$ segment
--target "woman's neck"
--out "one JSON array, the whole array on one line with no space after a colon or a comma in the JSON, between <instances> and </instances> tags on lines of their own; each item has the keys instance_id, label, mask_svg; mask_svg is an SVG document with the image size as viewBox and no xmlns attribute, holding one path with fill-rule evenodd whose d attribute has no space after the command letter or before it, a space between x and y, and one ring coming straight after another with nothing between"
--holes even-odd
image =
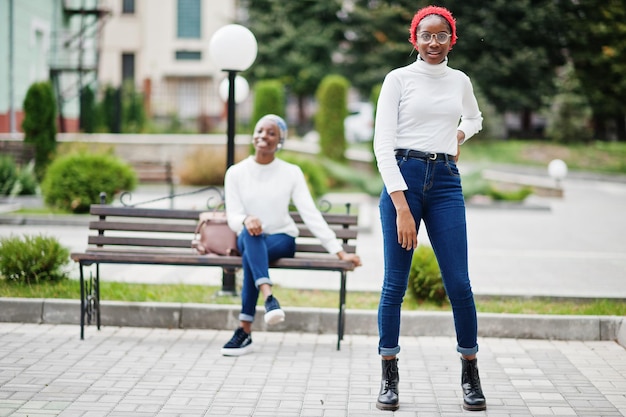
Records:
<instances>
[{"instance_id":1,"label":"woman's neck","mask_svg":"<svg viewBox=\"0 0 626 417\"><path fill-rule=\"evenodd\" d=\"M275 155L273 154L255 154L254 157L254 161L259 164L264 165L265 165L269 164L275 160Z\"/></svg>"}]
</instances>

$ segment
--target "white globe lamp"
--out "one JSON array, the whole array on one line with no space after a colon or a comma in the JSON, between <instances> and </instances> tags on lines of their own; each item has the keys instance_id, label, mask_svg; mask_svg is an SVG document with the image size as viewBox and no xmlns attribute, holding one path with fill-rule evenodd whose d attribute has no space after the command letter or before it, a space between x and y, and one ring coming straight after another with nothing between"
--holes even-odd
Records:
<instances>
[{"instance_id":1,"label":"white globe lamp","mask_svg":"<svg viewBox=\"0 0 626 417\"><path fill-rule=\"evenodd\" d=\"M548 172L550 177L554 179L559 187L561 181L567 176L568 170L567 164L563 160L559 159L553 159L548 165Z\"/></svg>"}]
</instances>

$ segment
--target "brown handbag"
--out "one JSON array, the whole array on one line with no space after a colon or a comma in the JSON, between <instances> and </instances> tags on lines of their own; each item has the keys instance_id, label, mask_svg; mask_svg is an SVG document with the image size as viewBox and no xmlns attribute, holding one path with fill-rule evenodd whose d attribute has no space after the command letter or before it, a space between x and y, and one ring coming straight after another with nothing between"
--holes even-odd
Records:
<instances>
[{"instance_id":1,"label":"brown handbag","mask_svg":"<svg viewBox=\"0 0 626 417\"><path fill-rule=\"evenodd\" d=\"M191 244L192 248L196 250L197 253L202 255L239 256L237 248L237 235L228 225L225 211L217 211L202 212L199 216L199 221Z\"/></svg>"}]
</instances>

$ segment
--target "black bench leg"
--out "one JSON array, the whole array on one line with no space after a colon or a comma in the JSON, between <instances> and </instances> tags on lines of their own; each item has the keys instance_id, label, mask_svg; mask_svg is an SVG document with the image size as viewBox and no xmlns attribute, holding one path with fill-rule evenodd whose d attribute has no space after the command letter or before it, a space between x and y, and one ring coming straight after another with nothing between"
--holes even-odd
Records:
<instances>
[{"instance_id":1,"label":"black bench leg","mask_svg":"<svg viewBox=\"0 0 626 417\"><path fill-rule=\"evenodd\" d=\"M96 276L94 284L94 291L93 293L95 296L94 304L96 317L97 329L100 330L101 324L100 304L100 300L99 273L100 269L98 264L96 264Z\"/></svg>"},{"instance_id":2,"label":"black bench leg","mask_svg":"<svg viewBox=\"0 0 626 417\"><path fill-rule=\"evenodd\" d=\"M85 264L80 263L80 291L81 295L80 314L80 336L81 340L84 340L84 329L86 324L91 324L93 315L95 317L98 331L100 330L101 324L100 304L99 273L99 264L96 264L96 276L94 279L91 275L88 283L85 282L84 269Z\"/></svg>"},{"instance_id":3,"label":"black bench leg","mask_svg":"<svg viewBox=\"0 0 626 417\"><path fill-rule=\"evenodd\" d=\"M347 274L344 270L341 273L341 278L340 299L339 306L338 327L338 331L337 350L340 350L340 344L343 339L344 332L345 328L345 313L346 291L346 278Z\"/></svg>"},{"instance_id":4,"label":"black bench leg","mask_svg":"<svg viewBox=\"0 0 626 417\"><path fill-rule=\"evenodd\" d=\"M84 328L85 322L86 306L85 297L86 297L84 280L83 265L84 264L80 263L80 291L81 295L80 314L80 339L84 341Z\"/></svg>"}]
</instances>

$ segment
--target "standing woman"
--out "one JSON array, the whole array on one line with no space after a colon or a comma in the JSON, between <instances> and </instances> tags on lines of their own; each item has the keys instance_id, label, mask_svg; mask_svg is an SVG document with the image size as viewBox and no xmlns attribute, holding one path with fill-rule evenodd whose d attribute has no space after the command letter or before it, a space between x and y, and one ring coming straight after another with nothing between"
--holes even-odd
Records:
<instances>
[{"instance_id":1,"label":"standing woman","mask_svg":"<svg viewBox=\"0 0 626 417\"><path fill-rule=\"evenodd\" d=\"M272 295L272 282L269 275L269 263L280 258L294 257L296 248L295 239L298 235L298 229L289 212L290 203L294 204L306 225L329 253L334 254L341 260L349 260L356 266L361 266L361 261L358 255L345 252L334 231L330 228L317 208L308 188L304 175L300 167L276 157L276 152L280 150L287 136L287 125L280 116L269 114L262 117L256 124L253 135L255 154L230 167L225 174L225 202L228 224L238 235L237 247L241 254L243 267L242 306L239 316L240 324L229 341L223 346L221 353L225 356L237 356L252 352L252 326L255 316L257 301L261 292L264 302L265 310L264 321L271 326L285 320L285 314L276 298Z\"/></svg>"},{"instance_id":2,"label":"standing woman","mask_svg":"<svg viewBox=\"0 0 626 417\"><path fill-rule=\"evenodd\" d=\"M393 70L385 76L378 102L375 126L374 147L377 163L384 185L379 204L384 246L384 280L378 312L379 338L378 351L382 358L382 383L376 406L383 410L399 409L397 355L400 351L399 341L401 306L406 290L414 250L418 243L417 239L420 222L424 222L440 268L444 285L452 306L457 340L456 350L461 354L463 406L466 410L486 410L486 403L480 382L476 359L478 349L476 308L469 278L465 208L457 162L461 145L482 128L482 118L470 79L462 72L448 67L448 53L457 40L455 21L450 11L442 7L429 6L416 11L410 29L410 41L419 54L416 61L410 65Z\"/></svg>"}]
</instances>

